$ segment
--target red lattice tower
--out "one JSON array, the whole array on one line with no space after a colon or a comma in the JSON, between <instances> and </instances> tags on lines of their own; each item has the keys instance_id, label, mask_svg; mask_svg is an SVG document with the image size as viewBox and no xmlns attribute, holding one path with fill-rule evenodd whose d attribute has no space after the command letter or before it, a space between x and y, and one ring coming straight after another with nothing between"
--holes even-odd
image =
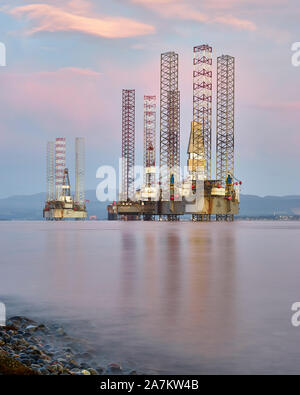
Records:
<instances>
[{"instance_id":1,"label":"red lattice tower","mask_svg":"<svg viewBox=\"0 0 300 395\"><path fill-rule=\"evenodd\" d=\"M155 176L156 154L156 96L144 96L144 169L145 173L144 180L145 184L150 185L155 183Z\"/></svg>"},{"instance_id":2,"label":"red lattice tower","mask_svg":"<svg viewBox=\"0 0 300 395\"><path fill-rule=\"evenodd\" d=\"M122 92L122 200L126 201L128 200L132 200L134 196L134 176L135 154L135 90L124 89Z\"/></svg>"},{"instance_id":3,"label":"red lattice tower","mask_svg":"<svg viewBox=\"0 0 300 395\"><path fill-rule=\"evenodd\" d=\"M55 191L56 199L59 199L60 196L62 191L62 187L64 179L64 171L66 167L66 139L64 138L56 138L55 147Z\"/></svg>"},{"instance_id":4,"label":"red lattice tower","mask_svg":"<svg viewBox=\"0 0 300 395\"><path fill-rule=\"evenodd\" d=\"M212 123L212 47L206 44L194 47L194 56L193 63L194 67L193 72L193 121L201 124L204 148L205 164L205 179L211 179L211 145Z\"/></svg>"}]
</instances>

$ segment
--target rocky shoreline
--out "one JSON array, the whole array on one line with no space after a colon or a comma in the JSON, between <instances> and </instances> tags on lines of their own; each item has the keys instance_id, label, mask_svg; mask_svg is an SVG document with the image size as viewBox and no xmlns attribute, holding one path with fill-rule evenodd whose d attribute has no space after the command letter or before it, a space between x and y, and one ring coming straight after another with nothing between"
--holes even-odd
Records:
<instances>
[{"instance_id":1,"label":"rocky shoreline","mask_svg":"<svg viewBox=\"0 0 300 395\"><path fill-rule=\"evenodd\" d=\"M115 374L136 374L136 371L124 372L120 364L112 363L104 367L99 365L95 362L91 363L89 353L76 349L76 341L67 335L61 326L48 326L41 324L22 316L16 316L7 320L5 327L0 327L0 375L92 375Z\"/></svg>"}]
</instances>

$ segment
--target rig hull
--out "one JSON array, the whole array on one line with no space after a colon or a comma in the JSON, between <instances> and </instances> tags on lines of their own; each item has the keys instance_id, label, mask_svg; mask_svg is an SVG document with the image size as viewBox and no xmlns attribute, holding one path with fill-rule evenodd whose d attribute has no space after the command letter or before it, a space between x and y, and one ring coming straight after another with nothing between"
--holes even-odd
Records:
<instances>
[{"instance_id":1,"label":"rig hull","mask_svg":"<svg viewBox=\"0 0 300 395\"><path fill-rule=\"evenodd\" d=\"M136 217L144 217L150 218L156 216L178 217L183 215L202 216L217 216L219 221L222 216L230 218L239 213L239 189L232 184L222 187L219 180L211 180L198 184L196 183L192 184L192 190L183 184L182 192L177 196L181 196L181 200L174 198L173 188L170 189L172 198L169 200L161 200L155 201L150 199L146 200L138 199L134 201L120 201L116 203L116 211L118 216L122 218L135 216ZM196 199L198 187L200 194Z\"/></svg>"},{"instance_id":2,"label":"rig hull","mask_svg":"<svg viewBox=\"0 0 300 395\"><path fill-rule=\"evenodd\" d=\"M153 216L161 216L176 215L178 216L187 214L196 215L237 215L239 212L239 201L233 201L223 197L224 196L212 196L208 197L204 197L201 211L196 209L197 210L190 211L190 207L193 203L187 203L184 201L162 201L154 202L150 201L136 202L117 202L117 211L119 216L135 215L140 216L150 215Z\"/></svg>"},{"instance_id":3,"label":"rig hull","mask_svg":"<svg viewBox=\"0 0 300 395\"><path fill-rule=\"evenodd\" d=\"M52 208L54 209L44 210L44 218L47 220L54 220L75 219L79 219L83 220L87 218L87 212L85 211L78 211L73 209L61 208Z\"/></svg>"}]
</instances>

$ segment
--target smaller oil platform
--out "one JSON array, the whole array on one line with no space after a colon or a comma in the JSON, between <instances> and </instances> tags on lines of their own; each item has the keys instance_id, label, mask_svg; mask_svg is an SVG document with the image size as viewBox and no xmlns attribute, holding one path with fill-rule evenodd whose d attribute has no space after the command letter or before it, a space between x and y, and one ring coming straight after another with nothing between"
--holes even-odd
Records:
<instances>
[{"instance_id":1,"label":"smaller oil platform","mask_svg":"<svg viewBox=\"0 0 300 395\"><path fill-rule=\"evenodd\" d=\"M74 199L71 195L69 176L67 167L64 171L64 183L62 186L61 193L57 200L47 201L45 207L43 211L43 215L46 220L54 220L75 219L82 220L87 218L87 213L85 205L74 201Z\"/></svg>"},{"instance_id":2,"label":"smaller oil platform","mask_svg":"<svg viewBox=\"0 0 300 395\"><path fill-rule=\"evenodd\" d=\"M87 218L88 214L86 208L85 201L84 178L85 180L84 161L84 140L81 138L76 138L75 142L76 150L75 161L76 165L75 174L75 196L71 196L71 188L68 168L65 167L66 161L66 151L65 138L57 138L55 142L48 142L47 155L47 198L43 212L43 217L47 220L52 220L59 221L67 219L84 220Z\"/></svg>"}]
</instances>

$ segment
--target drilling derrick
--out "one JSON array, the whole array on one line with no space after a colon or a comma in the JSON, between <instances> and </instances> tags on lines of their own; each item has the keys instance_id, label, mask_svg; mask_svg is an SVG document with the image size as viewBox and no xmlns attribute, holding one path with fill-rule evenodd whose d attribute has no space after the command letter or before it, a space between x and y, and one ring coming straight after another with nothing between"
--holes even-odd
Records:
<instances>
[{"instance_id":1,"label":"drilling derrick","mask_svg":"<svg viewBox=\"0 0 300 395\"><path fill-rule=\"evenodd\" d=\"M64 169L64 173L62 189L62 197L66 198L69 197L70 199L71 195L71 191L69 175L68 168Z\"/></svg>"},{"instance_id":2,"label":"drilling derrick","mask_svg":"<svg viewBox=\"0 0 300 395\"><path fill-rule=\"evenodd\" d=\"M51 201L55 199L55 163L54 158L55 146L54 142L48 142L47 145L47 202Z\"/></svg>"},{"instance_id":3,"label":"drilling derrick","mask_svg":"<svg viewBox=\"0 0 300 395\"><path fill-rule=\"evenodd\" d=\"M161 55L160 93L160 181L162 188L162 200L171 200L171 212L174 205L174 201L179 182L180 150L180 93L178 90L178 55L174 52L169 52ZM177 220L177 215L169 215L168 219L173 220Z\"/></svg>"},{"instance_id":4,"label":"drilling derrick","mask_svg":"<svg viewBox=\"0 0 300 395\"><path fill-rule=\"evenodd\" d=\"M204 156L204 144L201 123L193 121L191 124L191 130L188 148L188 168L193 185L193 187L196 185L195 180L204 180L205 159Z\"/></svg>"},{"instance_id":5,"label":"drilling derrick","mask_svg":"<svg viewBox=\"0 0 300 395\"><path fill-rule=\"evenodd\" d=\"M83 138L76 138L75 141L75 203L84 208L85 206L85 142Z\"/></svg>"},{"instance_id":6,"label":"drilling derrick","mask_svg":"<svg viewBox=\"0 0 300 395\"><path fill-rule=\"evenodd\" d=\"M211 180L211 145L212 123L212 46L204 45L194 47L193 72L193 117L194 127L201 128L202 132L197 134L196 139L198 140L196 144L200 148L203 143L205 165L204 172L204 180Z\"/></svg>"},{"instance_id":7,"label":"drilling derrick","mask_svg":"<svg viewBox=\"0 0 300 395\"><path fill-rule=\"evenodd\" d=\"M123 90L122 93L122 183L121 200L125 201L134 200L134 176L135 154L135 90Z\"/></svg>"},{"instance_id":8,"label":"drilling derrick","mask_svg":"<svg viewBox=\"0 0 300 395\"><path fill-rule=\"evenodd\" d=\"M229 195L232 189L232 182L234 178L234 107L235 85L235 58L228 55L223 55L217 58L217 154L217 161L216 165L217 169L217 178L226 189L226 194ZM233 215L218 215L216 220L233 220Z\"/></svg>"},{"instance_id":9,"label":"drilling derrick","mask_svg":"<svg viewBox=\"0 0 300 395\"><path fill-rule=\"evenodd\" d=\"M58 200L62 192L62 187L64 179L64 172L66 165L66 142L65 138L56 138L55 147L55 198Z\"/></svg>"},{"instance_id":10,"label":"drilling derrick","mask_svg":"<svg viewBox=\"0 0 300 395\"><path fill-rule=\"evenodd\" d=\"M156 154L156 96L144 96L144 182L146 186L151 187L151 185L155 184L155 176Z\"/></svg>"},{"instance_id":11,"label":"drilling derrick","mask_svg":"<svg viewBox=\"0 0 300 395\"><path fill-rule=\"evenodd\" d=\"M200 45L193 48L194 55L193 62L193 119L191 127L191 132L188 152L189 158L188 163L188 167L192 183L193 192L196 192L196 184L197 180L211 180L211 144L212 122L212 47L205 45ZM191 218L195 221L210 221L210 215L193 214Z\"/></svg>"}]
</instances>

